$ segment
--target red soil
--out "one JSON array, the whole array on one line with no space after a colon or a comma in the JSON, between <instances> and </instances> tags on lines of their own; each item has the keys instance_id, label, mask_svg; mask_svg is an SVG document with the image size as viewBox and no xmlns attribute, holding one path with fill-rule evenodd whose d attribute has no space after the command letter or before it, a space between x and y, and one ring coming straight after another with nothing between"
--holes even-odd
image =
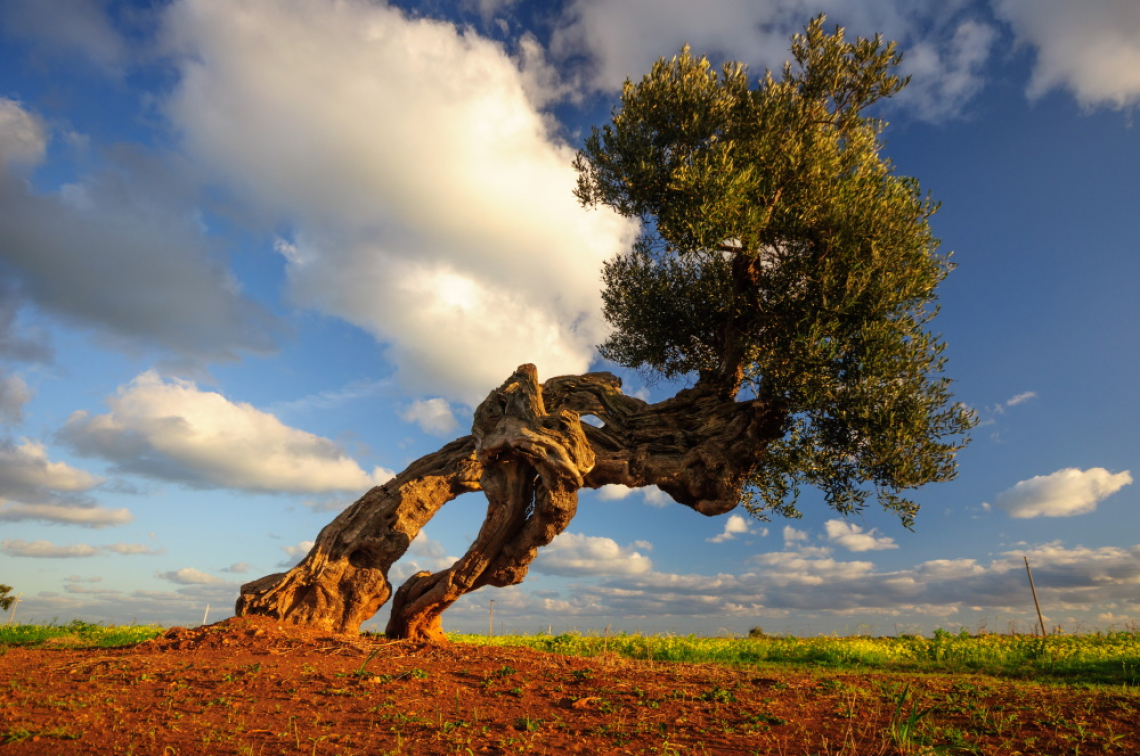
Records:
<instances>
[{"instance_id":1,"label":"red soil","mask_svg":"<svg viewBox=\"0 0 1140 756\"><path fill-rule=\"evenodd\" d=\"M191 630L175 628L151 642L123 649L0 648L0 756L35 754L153 754L157 756L200 754L362 754L757 754L850 756L937 753L1020 754L1140 754L1140 694L1005 682L982 677L857 674L629 661L612 656L584 659L526 650L453 644L421 646L366 637L308 633L264 619L242 618Z\"/></svg>"}]
</instances>

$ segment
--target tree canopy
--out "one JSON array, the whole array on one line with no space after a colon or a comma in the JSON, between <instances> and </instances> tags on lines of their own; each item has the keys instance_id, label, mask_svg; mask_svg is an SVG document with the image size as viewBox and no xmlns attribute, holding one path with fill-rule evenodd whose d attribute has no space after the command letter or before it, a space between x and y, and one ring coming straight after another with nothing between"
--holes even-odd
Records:
<instances>
[{"instance_id":1,"label":"tree canopy","mask_svg":"<svg viewBox=\"0 0 1140 756\"><path fill-rule=\"evenodd\" d=\"M970 410L952 401L940 337L927 328L936 311L937 286L953 267L947 254L940 254L928 221L937 209L914 178L897 175L883 152L884 122L867 114L869 107L901 90L908 82L896 73L902 55L880 37L847 41L842 27L829 34L820 15L792 40L792 57L778 77L769 71L753 87L745 64L728 62L719 71L686 48L670 60L660 59L639 83L627 82L610 124L593 130L577 158L577 197L587 206L605 205L642 221L643 231L633 250L605 264L603 311L614 330L600 353L619 364L675 379L688 377L730 399L749 394L784 414L784 431L748 473L745 506L762 520L771 512L797 517L796 500L802 484L822 489L830 506L843 513L862 510L871 493L909 527L918 508L900 492L955 476L955 456L974 420Z\"/></svg>"}]
</instances>

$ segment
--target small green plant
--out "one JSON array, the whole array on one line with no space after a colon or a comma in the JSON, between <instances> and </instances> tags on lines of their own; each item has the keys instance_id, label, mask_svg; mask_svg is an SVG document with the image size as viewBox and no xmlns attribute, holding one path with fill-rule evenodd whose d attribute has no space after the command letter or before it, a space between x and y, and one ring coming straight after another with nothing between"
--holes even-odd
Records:
<instances>
[{"instance_id":1,"label":"small green plant","mask_svg":"<svg viewBox=\"0 0 1140 756\"><path fill-rule=\"evenodd\" d=\"M700 700L718 703L732 703L736 702L736 697L733 691L728 689L723 688L718 685L714 685L711 689L707 691L700 696Z\"/></svg>"},{"instance_id":2,"label":"small green plant","mask_svg":"<svg viewBox=\"0 0 1140 756\"><path fill-rule=\"evenodd\" d=\"M909 682L895 700L895 708L892 715L888 731L892 742L900 751L907 754L914 752L922 743L918 730L922 721L935 710L932 706L921 710L918 706L918 702L910 698L910 685ZM910 704L909 711L906 711L908 700Z\"/></svg>"},{"instance_id":3,"label":"small green plant","mask_svg":"<svg viewBox=\"0 0 1140 756\"><path fill-rule=\"evenodd\" d=\"M358 679L363 679L368 675L367 670L368 665L380 652L380 647L375 647L363 661L359 668L353 673Z\"/></svg>"},{"instance_id":4,"label":"small green plant","mask_svg":"<svg viewBox=\"0 0 1140 756\"><path fill-rule=\"evenodd\" d=\"M516 721L516 729L525 732L531 733L536 732L541 728L542 720L530 717L529 715L525 715Z\"/></svg>"}]
</instances>

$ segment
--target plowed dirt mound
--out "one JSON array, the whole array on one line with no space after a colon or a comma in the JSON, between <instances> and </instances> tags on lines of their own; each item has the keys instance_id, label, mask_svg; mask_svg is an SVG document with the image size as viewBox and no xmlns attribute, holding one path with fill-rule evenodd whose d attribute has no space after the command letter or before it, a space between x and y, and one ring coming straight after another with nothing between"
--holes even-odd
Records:
<instances>
[{"instance_id":1,"label":"plowed dirt mound","mask_svg":"<svg viewBox=\"0 0 1140 756\"><path fill-rule=\"evenodd\" d=\"M521 649L462 645L421 646L366 637L304 632L263 619L240 618L197 629L174 628L150 642L123 649L0 648L0 756L31 754L127 754L173 756L196 754L369 754L736 754L829 755L918 754L930 746L942 746L940 753L1029 754L1140 753L1137 719L1140 699L1127 691L1080 690L999 682L984 678L866 675L629 661L613 657L582 659Z\"/></svg>"}]
</instances>

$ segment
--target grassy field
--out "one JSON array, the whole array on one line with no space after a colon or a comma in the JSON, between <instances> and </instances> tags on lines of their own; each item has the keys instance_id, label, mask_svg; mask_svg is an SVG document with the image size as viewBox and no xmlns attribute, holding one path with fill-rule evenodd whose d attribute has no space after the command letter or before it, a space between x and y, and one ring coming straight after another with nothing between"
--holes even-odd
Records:
<instances>
[{"instance_id":1,"label":"grassy field","mask_svg":"<svg viewBox=\"0 0 1140 756\"><path fill-rule=\"evenodd\" d=\"M451 635L454 641L485 645L521 646L569 655L592 656L608 652L635 659L739 665L807 665L837 670L874 670L888 672L935 672L949 674L979 673L1002 677L1027 678L1073 684L1140 686L1140 632L1117 632L1051 636L1043 641L1039 636L953 633L939 630L930 639L918 636L882 637L792 637L736 638L688 636L653 636L622 634L604 637L578 634L488 637L475 635Z\"/></svg>"},{"instance_id":2,"label":"grassy field","mask_svg":"<svg viewBox=\"0 0 1140 756\"><path fill-rule=\"evenodd\" d=\"M931 638L909 635L894 637L717 637L625 634L609 635L571 634L504 635L490 638L482 635L450 634L454 642L488 646L520 646L557 654L589 657L609 653L632 659L759 666L810 666L836 670L871 670L887 672L969 673L1070 684L1140 686L1140 632L1130 631L1051 636L1044 640L1036 636L1020 635L950 633L938 629ZM158 636L165 628L155 625L106 626L75 620L67 624L0 626L0 645L51 645L59 647L112 647L135 644Z\"/></svg>"},{"instance_id":3,"label":"grassy field","mask_svg":"<svg viewBox=\"0 0 1140 756\"><path fill-rule=\"evenodd\" d=\"M77 648L96 647L116 647L136 644L154 638L166 629L157 625L102 625L74 620L67 624L36 625L32 624L0 625L0 646L9 645L37 646L46 645Z\"/></svg>"}]
</instances>

